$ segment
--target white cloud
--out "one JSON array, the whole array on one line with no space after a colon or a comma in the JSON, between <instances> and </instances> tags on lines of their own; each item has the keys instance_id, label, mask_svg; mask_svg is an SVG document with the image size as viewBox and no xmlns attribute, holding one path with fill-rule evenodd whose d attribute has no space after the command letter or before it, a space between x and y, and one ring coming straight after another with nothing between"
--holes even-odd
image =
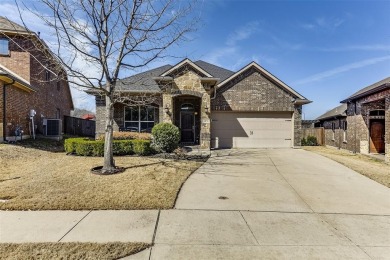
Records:
<instances>
[{"instance_id":1,"label":"white cloud","mask_svg":"<svg viewBox=\"0 0 390 260\"><path fill-rule=\"evenodd\" d=\"M240 41L246 40L247 39L257 32L259 31L259 22L257 21L252 21L254 22L250 22L239 28L235 30L229 35L226 41L226 45L230 46L234 46Z\"/></svg>"},{"instance_id":2,"label":"white cloud","mask_svg":"<svg viewBox=\"0 0 390 260\"><path fill-rule=\"evenodd\" d=\"M315 30L313 31L320 30L332 30L337 28L344 24L345 20L346 19L327 17L319 17L314 20L314 21L307 23L300 24L303 29L310 30Z\"/></svg>"},{"instance_id":3,"label":"white cloud","mask_svg":"<svg viewBox=\"0 0 390 260\"><path fill-rule=\"evenodd\" d=\"M248 58L243 58L241 54L240 55L241 49L239 46L239 43L248 39L256 33L260 31L259 25L259 21L252 21L238 28L228 35L224 45L218 48L213 50L205 56L205 60L216 65L220 66L224 66L224 61L229 61L229 65L225 67L235 70L241 68L244 64L249 62Z\"/></svg>"},{"instance_id":4,"label":"white cloud","mask_svg":"<svg viewBox=\"0 0 390 260\"><path fill-rule=\"evenodd\" d=\"M386 56L368 59L352 63L347 64L339 67L319 73L313 75L295 82L294 85L300 85L309 83L323 80L324 79L341 73L360 68L372 65L382 62L390 60L390 55Z\"/></svg>"},{"instance_id":5,"label":"white cloud","mask_svg":"<svg viewBox=\"0 0 390 260\"><path fill-rule=\"evenodd\" d=\"M355 45L336 47L322 48L318 48L318 50L328 52L334 52L353 51L390 51L390 45L382 44L374 44L370 45Z\"/></svg>"}]
</instances>

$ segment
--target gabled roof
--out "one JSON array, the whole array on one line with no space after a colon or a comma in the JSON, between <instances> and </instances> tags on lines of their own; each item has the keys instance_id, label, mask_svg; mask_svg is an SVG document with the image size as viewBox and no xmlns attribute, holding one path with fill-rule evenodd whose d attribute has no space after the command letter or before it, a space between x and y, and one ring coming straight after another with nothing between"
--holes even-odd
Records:
<instances>
[{"instance_id":1,"label":"gabled roof","mask_svg":"<svg viewBox=\"0 0 390 260\"><path fill-rule=\"evenodd\" d=\"M341 105L336 107L328 111L322 115L316 118L316 120L323 120L338 117L345 117L347 116L346 112L347 108L347 104L343 104Z\"/></svg>"},{"instance_id":2,"label":"gabled roof","mask_svg":"<svg viewBox=\"0 0 390 260\"><path fill-rule=\"evenodd\" d=\"M253 67L259 71L268 78L284 89L289 93L296 97L298 99L299 99L302 104L308 103L312 102L308 100L303 96L290 87L282 81L272 74L255 62L251 62L246 66L241 69L229 77L219 83L217 86L219 88L221 87L235 78L247 70Z\"/></svg>"},{"instance_id":3,"label":"gabled roof","mask_svg":"<svg viewBox=\"0 0 390 260\"><path fill-rule=\"evenodd\" d=\"M390 77L387 77L387 78L368 86L360 90L341 102L341 103L345 103L349 101L350 101L366 96L385 89L390 88Z\"/></svg>"},{"instance_id":4,"label":"gabled roof","mask_svg":"<svg viewBox=\"0 0 390 260\"><path fill-rule=\"evenodd\" d=\"M201 60L199 60L195 62L194 63L206 71L214 77L220 79L219 82L223 81L224 80L234 74L234 72L218 66L211 64Z\"/></svg>"},{"instance_id":5,"label":"gabled roof","mask_svg":"<svg viewBox=\"0 0 390 260\"><path fill-rule=\"evenodd\" d=\"M162 77L169 76L170 73L174 72L174 71L179 69L183 66L187 64L188 65L189 65L198 71L203 74L207 77L214 77L198 65L191 61L191 60L187 58L185 59L169 69L161 74L160 76Z\"/></svg>"},{"instance_id":6,"label":"gabled roof","mask_svg":"<svg viewBox=\"0 0 390 260\"><path fill-rule=\"evenodd\" d=\"M1 80L9 84L10 83L12 83L12 85L21 89L29 92L34 91L35 93L36 89L30 85L30 82L29 82L18 75L12 71L8 69L0 64L0 80Z\"/></svg>"},{"instance_id":7,"label":"gabled roof","mask_svg":"<svg viewBox=\"0 0 390 260\"><path fill-rule=\"evenodd\" d=\"M116 88L117 91L140 93L138 92L155 93L160 93L161 90L156 82L153 78L158 76L172 67L171 65L165 65L160 67L153 69L137 74L131 76L118 81Z\"/></svg>"},{"instance_id":8,"label":"gabled roof","mask_svg":"<svg viewBox=\"0 0 390 260\"><path fill-rule=\"evenodd\" d=\"M27 33L28 31L26 28L6 18L7 17L0 16L0 31L11 32L20 32Z\"/></svg>"}]
</instances>

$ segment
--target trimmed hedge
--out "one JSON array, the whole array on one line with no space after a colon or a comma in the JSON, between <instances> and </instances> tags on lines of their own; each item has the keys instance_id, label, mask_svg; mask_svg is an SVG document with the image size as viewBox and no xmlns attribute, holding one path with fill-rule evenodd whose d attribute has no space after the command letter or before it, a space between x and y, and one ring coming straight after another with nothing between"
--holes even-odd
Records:
<instances>
[{"instance_id":1,"label":"trimmed hedge","mask_svg":"<svg viewBox=\"0 0 390 260\"><path fill-rule=\"evenodd\" d=\"M82 156L104 156L104 141L100 140L92 140L84 138L70 138L65 140L64 147L66 152ZM149 155L154 152L151 146L151 141L147 140L113 140L113 151L114 155L130 155L134 154L141 155Z\"/></svg>"}]
</instances>

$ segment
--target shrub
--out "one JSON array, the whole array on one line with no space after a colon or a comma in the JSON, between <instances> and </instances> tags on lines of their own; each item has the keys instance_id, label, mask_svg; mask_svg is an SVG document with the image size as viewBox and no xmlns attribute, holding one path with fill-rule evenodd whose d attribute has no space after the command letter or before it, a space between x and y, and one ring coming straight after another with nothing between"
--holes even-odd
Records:
<instances>
[{"instance_id":1,"label":"shrub","mask_svg":"<svg viewBox=\"0 0 390 260\"><path fill-rule=\"evenodd\" d=\"M175 150L178 146L180 139L180 132L178 128L172 124L168 123L159 123L153 127L152 132L153 142L153 146L155 146L157 150L170 153L171 152Z\"/></svg>"},{"instance_id":2,"label":"shrub","mask_svg":"<svg viewBox=\"0 0 390 260\"><path fill-rule=\"evenodd\" d=\"M104 156L104 141L100 140L91 140L83 138L70 138L65 141L64 145L66 153L71 153L82 156ZM130 155L134 154L141 155L148 155L154 152L151 146L151 140L113 140L113 155Z\"/></svg>"},{"instance_id":3,"label":"shrub","mask_svg":"<svg viewBox=\"0 0 390 260\"><path fill-rule=\"evenodd\" d=\"M302 139L301 144L303 146L318 146L317 138L314 136L308 136L305 140L305 138Z\"/></svg>"},{"instance_id":4,"label":"shrub","mask_svg":"<svg viewBox=\"0 0 390 260\"><path fill-rule=\"evenodd\" d=\"M120 132L114 131L113 134L113 139L116 140L151 140L152 136L150 133L146 133L130 132ZM105 136L104 134L99 136L98 136L97 140L104 140Z\"/></svg>"}]
</instances>

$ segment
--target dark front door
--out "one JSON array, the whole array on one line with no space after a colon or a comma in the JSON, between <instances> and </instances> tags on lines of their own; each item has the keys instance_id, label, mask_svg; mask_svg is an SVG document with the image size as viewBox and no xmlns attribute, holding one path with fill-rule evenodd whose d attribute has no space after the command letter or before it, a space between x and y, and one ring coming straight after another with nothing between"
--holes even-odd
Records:
<instances>
[{"instance_id":1,"label":"dark front door","mask_svg":"<svg viewBox=\"0 0 390 260\"><path fill-rule=\"evenodd\" d=\"M181 115L181 142L194 142L194 112L183 112L182 110Z\"/></svg>"},{"instance_id":2,"label":"dark front door","mask_svg":"<svg viewBox=\"0 0 390 260\"><path fill-rule=\"evenodd\" d=\"M379 120L377 121L371 121L370 128L370 152L373 153L384 153L385 151L385 145L384 141L385 129L384 120Z\"/></svg>"}]
</instances>

